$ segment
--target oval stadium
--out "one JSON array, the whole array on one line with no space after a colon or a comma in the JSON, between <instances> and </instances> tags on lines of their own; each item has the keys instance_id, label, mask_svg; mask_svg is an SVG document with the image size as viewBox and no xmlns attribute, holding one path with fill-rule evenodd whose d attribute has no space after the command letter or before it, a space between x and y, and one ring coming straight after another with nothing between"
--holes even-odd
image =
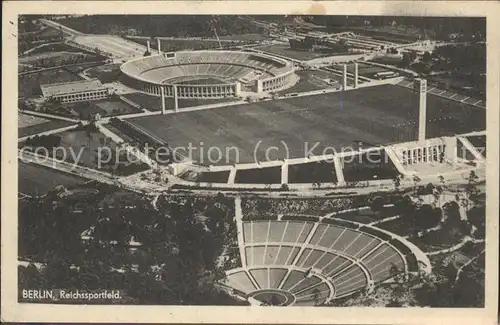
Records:
<instances>
[{"instance_id":1,"label":"oval stadium","mask_svg":"<svg viewBox=\"0 0 500 325\"><path fill-rule=\"evenodd\" d=\"M298 80L294 73L294 66L289 61L263 54L237 51L186 51L182 52L162 53L131 60L121 65L121 70L125 77L125 83L131 87L156 96L161 96L162 87L166 97L174 97L174 88L179 98L220 98L240 96L241 92L252 92L257 93L283 90L292 86Z\"/></svg>"}]
</instances>

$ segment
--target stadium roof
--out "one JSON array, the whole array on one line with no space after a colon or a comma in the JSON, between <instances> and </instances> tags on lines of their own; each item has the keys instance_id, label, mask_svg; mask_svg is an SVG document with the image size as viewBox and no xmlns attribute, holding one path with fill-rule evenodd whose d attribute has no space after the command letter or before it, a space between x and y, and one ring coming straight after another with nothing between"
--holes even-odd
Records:
<instances>
[{"instance_id":1,"label":"stadium roof","mask_svg":"<svg viewBox=\"0 0 500 325\"><path fill-rule=\"evenodd\" d=\"M90 91L106 89L105 88L98 79L91 79L89 80L75 81L71 82L55 83L50 84L40 85L41 90L44 97L50 97L60 95L75 93L80 93Z\"/></svg>"}]
</instances>

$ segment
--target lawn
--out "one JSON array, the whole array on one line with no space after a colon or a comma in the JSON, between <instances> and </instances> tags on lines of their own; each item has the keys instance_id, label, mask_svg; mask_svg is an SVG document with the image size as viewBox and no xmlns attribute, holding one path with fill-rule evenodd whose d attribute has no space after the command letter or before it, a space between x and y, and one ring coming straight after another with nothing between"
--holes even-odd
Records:
<instances>
[{"instance_id":1,"label":"lawn","mask_svg":"<svg viewBox=\"0 0 500 325\"><path fill-rule=\"evenodd\" d=\"M199 182L216 183L227 183L229 176L230 171L220 171L216 172L202 172L197 181Z\"/></svg>"},{"instance_id":2,"label":"lawn","mask_svg":"<svg viewBox=\"0 0 500 325\"><path fill-rule=\"evenodd\" d=\"M34 135L43 132L51 130L68 126L74 124L73 122L57 120L46 120L45 122L39 123L34 124L26 126L21 126L21 124L18 128L18 137L22 137Z\"/></svg>"},{"instance_id":3,"label":"lawn","mask_svg":"<svg viewBox=\"0 0 500 325\"><path fill-rule=\"evenodd\" d=\"M36 196L43 195L58 185L62 185L66 187L71 187L86 182L86 180L77 176L61 172L45 167L30 163L26 163L19 161L18 164L18 192L32 196Z\"/></svg>"},{"instance_id":4,"label":"lawn","mask_svg":"<svg viewBox=\"0 0 500 325\"><path fill-rule=\"evenodd\" d=\"M479 152L483 154L484 157L486 157L486 136L468 136L467 138L471 143Z\"/></svg>"},{"instance_id":5,"label":"lawn","mask_svg":"<svg viewBox=\"0 0 500 325\"><path fill-rule=\"evenodd\" d=\"M412 235L413 231L412 227L409 226L408 222L409 221L402 217L397 219L377 224L376 227L389 231L397 235L403 236L407 236Z\"/></svg>"},{"instance_id":6,"label":"lawn","mask_svg":"<svg viewBox=\"0 0 500 325\"><path fill-rule=\"evenodd\" d=\"M81 129L60 132L57 135L61 137L61 141L56 151L49 150L50 155L71 163L77 163L78 165L108 172L118 172L125 175L128 174L117 171L117 169L128 170L127 166L132 163L138 162L137 171L134 168L134 172L148 170L148 166L140 161L134 156L129 156L127 152L117 146L117 144L100 132L94 132L90 133Z\"/></svg>"},{"instance_id":7,"label":"lawn","mask_svg":"<svg viewBox=\"0 0 500 325\"><path fill-rule=\"evenodd\" d=\"M454 241L449 238L448 231L442 228L436 231L432 231L420 238L409 239L410 241L419 247L425 252L429 252L436 251L449 248L461 242L458 239Z\"/></svg>"},{"instance_id":8,"label":"lawn","mask_svg":"<svg viewBox=\"0 0 500 325\"><path fill-rule=\"evenodd\" d=\"M380 212L375 212L370 209L365 210L357 211L343 213L333 216L335 218L367 224L373 222L378 221L384 218L390 217L392 216L384 211Z\"/></svg>"},{"instance_id":9,"label":"lawn","mask_svg":"<svg viewBox=\"0 0 500 325\"><path fill-rule=\"evenodd\" d=\"M300 164L289 165L288 172L288 183L292 184L295 183L309 183L318 182L322 183L327 182L332 182L336 183L337 180L335 172L335 168L333 162L319 161L320 162L315 162Z\"/></svg>"},{"instance_id":10,"label":"lawn","mask_svg":"<svg viewBox=\"0 0 500 325\"><path fill-rule=\"evenodd\" d=\"M83 52L83 50L69 45L65 43L59 42L61 43L53 43L38 47L36 49L29 53L29 55L51 52L60 52L64 51L73 52Z\"/></svg>"},{"instance_id":11,"label":"lawn","mask_svg":"<svg viewBox=\"0 0 500 325\"><path fill-rule=\"evenodd\" d=\"M235 183L252 184L281 184L281 166L276 167L272 167L258 168L251 169L237 170L235 179Z\"/></svg>"},{"instance_id":12,"label":"lawn","mask_svg":"<svg viewBox=\"0 0 500 325\"><path fill-rule=\"evenodd\" d=\"M375 73L382 72L390 71L390 70L380 67L370 65L362 63L358 63L358 72L360 76L368 77L372 77ZM347 71L350 73L354 73L354 64L347 64ZM335 65L330 67L340 72L344 71L343 70L343 66L341 65Z\"/></svg>"},{"instance_id":13,"label":"lawn","mask_svg":"<svg viewBox=\"0 0 500 325\"><path fill-rule=\"evenodd\" d=\"M43 118L29 115L25 114L20 114L19 112L18 117L18 129L39 124L49 122L50 120Z\"/></svg>"},{"instance_id":14,"label":"lawn","mask_svg":"<svg viewBox=\"0 0 500 325\"><path fill-rule=\"evenodd\" d=\"M343 160L344 162L343 174L346 182L354 182L387 179L394 179L399 173L395 166L383 150L379 152L376 151L355 156L347 157Z\"/></svg>"},{"instance_id":15,"label":"lawn","mask_svg":"<svg viewBox=\"0 0 500 325\"><path fill-rule=\"evenodd\" d=\"M109 99L105 100L92 101L92 105L98 107L103 112L104 116L110 116L135 113L141 112L139 110L123 101L118 99Z\"/></svg>"},{"instance_id":16,"label":"lawn","mask_svg":"<svg viewBox=\"0 0 500 325\"><path fill-rule=\"evenodd\" d=\"M109 99L91 101L86 101L62 104L64 110L59 114L67 116L71 118L78 118L88 120L92 118L96 114L100 114L101 117L108 117L112 116L136 113L141 111L120 99L111 98Z\"/></svg>"},{"instance_id":17,"label":"lawn","mask_svg":"<svg viewBox=\"0 0 500 325\"><path fill-rule=\"evenodd\" d=\"M181 112L164 116L151 116L135 118L128 120L169 143L173 147L186 147L190 144L196 148L205 150L194 150L193 159L208 161L207 153L210 146L220 151L227 157L221 158L221 164L254 162L256 158L260 161L333 153L353 148L361 141L365 147L396 142L403 140L415 140L416 132L416 125L398 126L409 122L416 121L418 117L418 111L413 91L403 87L388 85L346 91L312 96L298 97L189 112ZM428 120L434 120L440 116L448 119L428 122L428 137L437 137L485 129L485 109L476 108L435 96L428 96Z\"/></svg>"},{"instance_id":18,"label":"lawn","mask_svg":"<svg viewBox=\"0 0 500 325\"><path fill-rule=\"evenodd\" d=\"M122 96L141 106L143 108L152 111L161 111L161 101L160 97L147 94L139 92L135 93L125 94ZM183 108L218 103L238 100L234 98L222 98L220 99L179 99L179 108ZM174 109L174 102L173 98L166 98L165 104L167 110Z\"/></svg>"},{"instance_id":19,"label":"lawn","mask_svg":"<svg viewBox=\"0 0 500 325\"><path fill-rule=\"evenodd\" d=\"M329 79L334 79L341 78L336 77L332 74L328 74L324 72L320 71L296 71L295 73L300 77L299 81L293 86L287 89L278 92L279 95L285 94L306 92L311 91L323 89L333 87L324 80Z\"/></svg>"},{"instance_id":20,"label":"lawn","mask_svg":"<svg viewBox=\"0 0 500 325\"><path fill-rule=\"evenodd\" d=\"M306 51L291 49L289 44L275 44L271 45L268 45L256 47L254 48L262 51L284 56L292 58L297 60L306 61L318 58L336 55L336 52L329 53Z\"/></svg>"}]
</instances>

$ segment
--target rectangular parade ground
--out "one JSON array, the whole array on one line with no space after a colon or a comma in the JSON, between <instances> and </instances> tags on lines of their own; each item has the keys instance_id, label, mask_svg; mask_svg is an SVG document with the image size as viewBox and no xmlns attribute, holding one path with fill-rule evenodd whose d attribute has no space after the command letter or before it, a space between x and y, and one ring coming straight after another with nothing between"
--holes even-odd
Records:
<instances>
[{"instance_id":1,"label":"rectangular parade ground","mask_svg":"<svg viewBox=\"0 0 500 325\"><path fill-rule=\"evenodd\" d=\"M338 152L346 147L357 149L361 140L364 147L415 140L418 127L418 95L409 89L394 85L383 85L340 92L259 102L248 104L172 114L141 117L128 120L147 132L163 139L173 148L179 148L181 154L186 152L190 144L194 149L190 158L204 165L218 165L238 163L246 163L271 159L296 158L307 156L314 146L312 153L316 155L332 153L331 147ZM438 137L463 133L485 129L487 110L428 94L427 99L427 137Z\"/></svg>"}]
</instances>

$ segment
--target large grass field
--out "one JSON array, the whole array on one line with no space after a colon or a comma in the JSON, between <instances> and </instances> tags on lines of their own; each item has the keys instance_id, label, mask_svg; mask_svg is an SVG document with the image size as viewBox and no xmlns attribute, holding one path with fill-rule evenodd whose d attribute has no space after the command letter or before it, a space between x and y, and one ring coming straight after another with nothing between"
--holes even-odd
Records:
<instances>
[{"instance_id":1,"label":"large grass field","mask_svg":"<svg viewBox=\"0 0 500 325\"><path fill-rule=\"evenodd\" d=\"M173 147L186 147L190 145L201 150L191 150L191 158L200 161L222 164L253 162L255 156L258 161L289 157L304 157L310 153L315 154L332 153L334 148L337 152L345 148L357 147L358 141L366 144L377 145L416 139L418 114L417 99L412 90L392 85L384 85L355 90L311 96L289 98L280 100L262 102L161 116L150 116L131 119L133 123L168 142ZM440 97L429 95L427 100L428 108L428 137L444 136L485 129L485 110L445 99ZM212 159L208 159L209 150L212 146ZM223 157L216 159L220 151Z\"/></svg>"},{"instance_id":2,"label":"large grass field","mask_svg":"<svg viewBox=\"0 0 500 325\"><path fill-rule=\"evenodd\" d=\"M37 196L45 194L56 186L61 185L68 187L83 183L87 180L77 176L61 172L34 164L30 163L25 163L19 160L18 167L18 192L32 196Z\"/></svg>"},{"instance_id":3,"label":"large grass field","mask_svg":"<svg viewBox=\"0 0 500 325\"><path fill-rule=\"evenodd\" d=\"M161 101L160 97L151 95L144 93L138 92L136 93L132 93L121 95L124 97L139 105L143 108L152 111L161 111ZM223 102L234 101L238 99L232 98L208 99L198 99L194 98L192 99L179 99L179 108L193 107L196 106L205 105ZM174 109L174 102L173 98L166 98L165 104L167 110Z\"/></svg>"},{"instance_id":4,"label":"large grass field","mask_svg":"<svg viewBox=\"0 0 500 325\"><path fill-rule=\"evenodd\" d=\"M39 133L51 130L68 126L75 123L72 122L59 120L46 120L40 123L39 122L38 118L36 123L26 125L26 119L23 118L24 122L20 120L18 127L18 136L21 137L30 136ZM42 120L44 119L39 119Z\"/></svg>"}]
</instances>

